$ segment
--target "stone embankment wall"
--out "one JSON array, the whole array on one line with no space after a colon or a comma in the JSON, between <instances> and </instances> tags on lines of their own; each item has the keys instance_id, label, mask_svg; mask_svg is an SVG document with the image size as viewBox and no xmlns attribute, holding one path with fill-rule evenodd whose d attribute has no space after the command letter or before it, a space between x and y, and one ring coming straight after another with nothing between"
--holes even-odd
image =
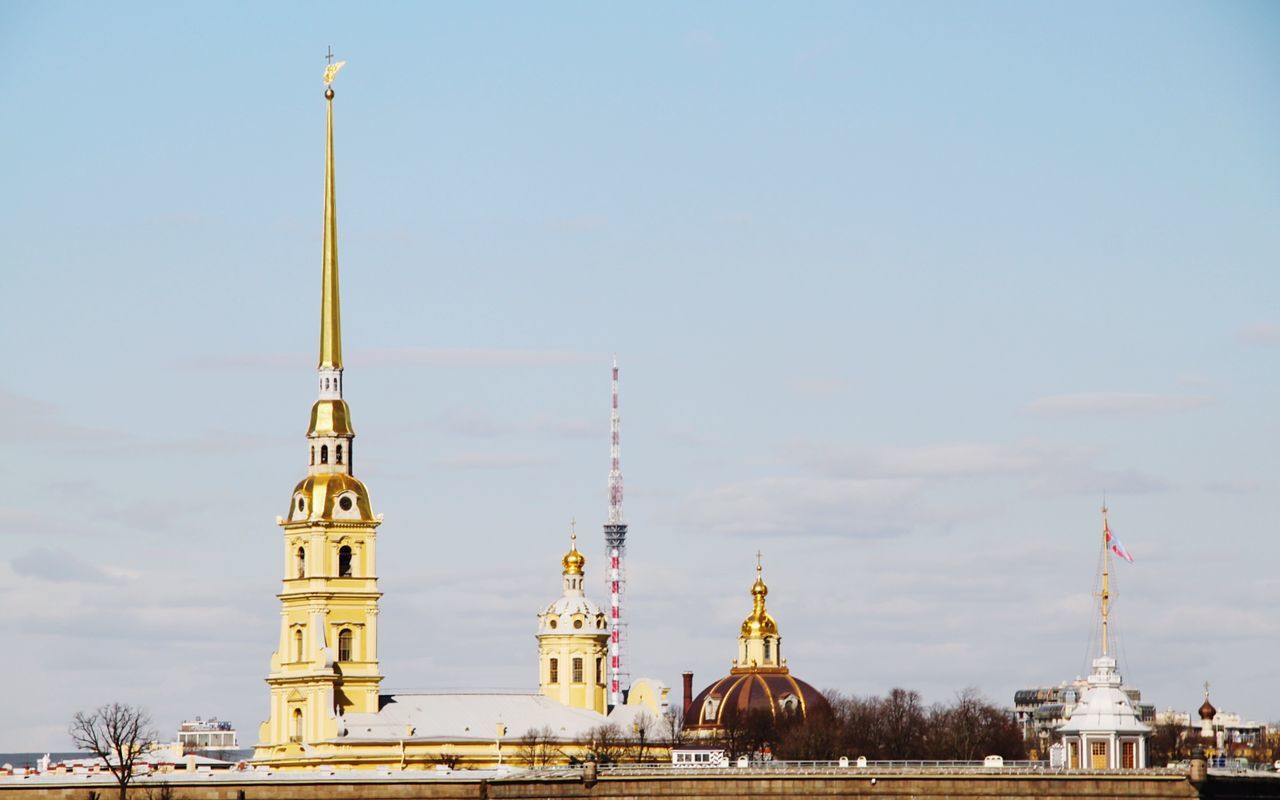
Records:
<instances>
[{"instance_id":1,"label":"stone embankment wall","mask_svg":"<svg viewBox=\"0 0 1280 800\"><path fill-rule=\"evenodd\" d=\"M672 771L651 775L603 775L593 784L576 773L571 776L510 776L486 780L449 776L354 778L332 776L320 779L279 775L238 780L233 775L202 777L173 774L167 782L143 778L129 792L137 800L486 800L522 800L574 798L601 800L642 800L646 798L680 798L684 800L726 800L730 798L891 798L895 800L949 800L961 798L1192 798L1221 796L1280 797L1280 780L1247 781L1237 787L1213 778L1197 789L1185 775L1161 773L1119 774L929 774L917 772L816 774L775 774L736 770L713 774ZM18 782L13 778L0 780L0 800L88 800L92 791L102 800L114 800L118 795L115 783L62 780L49 776Z\"/></svg>"}]
</instances>

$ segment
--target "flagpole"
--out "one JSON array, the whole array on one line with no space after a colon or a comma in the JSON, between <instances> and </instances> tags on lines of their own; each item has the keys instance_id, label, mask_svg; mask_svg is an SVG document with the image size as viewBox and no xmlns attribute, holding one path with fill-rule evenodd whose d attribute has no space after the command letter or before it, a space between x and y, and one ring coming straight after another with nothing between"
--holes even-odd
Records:
<instances>
[{"instance_id":1,"label":"flagpole","mask_svg":"<svg viewBox=\"0 0 1280 800\"><path fill-rule=\"evenodd\" d=\"M1103 542L1103 559L1101 605L1101 631L1102 635L1101 654L1105 658L1108 654L1108 645L1109 603L1110 599L1109 584L1110 545L1109 538L1109 525L1107 519L1107 507L1104 502L1102 509L1104 519Z\"/></svg>"}]
</instances>

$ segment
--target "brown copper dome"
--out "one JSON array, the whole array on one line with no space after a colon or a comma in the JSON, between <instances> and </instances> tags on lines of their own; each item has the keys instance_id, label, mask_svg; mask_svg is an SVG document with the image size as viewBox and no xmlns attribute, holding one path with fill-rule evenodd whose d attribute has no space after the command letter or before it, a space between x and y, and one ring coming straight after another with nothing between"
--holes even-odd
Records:
<instances>
[{"instance_id":1,"label":"brown copper dome","mask_svg":"<svg viewBox=\"0 0 1280 800\"><path fill-rule=\"evenodd\" d=\"M692 701L683 726L687 729L708 732L724 727L726 714L740 718L753 711L766 711L775 719L791 714L798 714L801 720L813 714L830 712L829 703L821 693L809 684L792 676L785 667L780 669L735 669L730 674L707 687Z\"/></svg>"},{"instance_id":2,"label":"brown copper dome","mask_svg":"<svg viewBox=\"0 0 1280 800\"><path fill-rule=\"evenodd\" d=\"M1212 720L1216 715L1217 711L1206 696L1205 700L1198 710L1199 715L1202 720Z\"/></svg>"}]
</instances>

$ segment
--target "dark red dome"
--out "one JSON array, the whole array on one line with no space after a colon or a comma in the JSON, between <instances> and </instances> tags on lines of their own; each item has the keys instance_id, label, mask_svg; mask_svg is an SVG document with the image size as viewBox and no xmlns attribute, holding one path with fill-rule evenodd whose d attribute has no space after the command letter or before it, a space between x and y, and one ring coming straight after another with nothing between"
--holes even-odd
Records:
<instances>
[{"instance_id":1,"label":"dark red dome","mask_svg":"<svg viewBox=\"0 0 1280 800\"><path fill-rule=\"evenodd\" d=\"M775 718L788 714L798 714L801 720L811 715L831 712L829 703L821 693L809 684L792 676L785 667L780 669L736 669L700 692L692 702L684 724L685 729L696 731L712 731L722 727L727 709L735 709L740 719L751 711L766 711Z\"/></svg>"}]
</instances>

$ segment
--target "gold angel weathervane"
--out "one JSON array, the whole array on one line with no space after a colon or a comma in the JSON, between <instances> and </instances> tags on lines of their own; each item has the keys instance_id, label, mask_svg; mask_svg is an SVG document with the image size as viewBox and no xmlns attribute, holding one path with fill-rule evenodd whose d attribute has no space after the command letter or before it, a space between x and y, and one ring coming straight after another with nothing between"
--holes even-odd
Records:
<instances>
[{"instance_id":1,"label":"gold angel weathervane","mask_svg":"<svg viewBox=\"0 0 1280 800\"><path fill-rule=\"evenodd\" d=\"M345 65L346 61L333 62L333 55L330 47L326 57L329 63L326 65L324 76L324 83L326 87L329 87L340 69Z\"/></svg>"}]
</instances>

